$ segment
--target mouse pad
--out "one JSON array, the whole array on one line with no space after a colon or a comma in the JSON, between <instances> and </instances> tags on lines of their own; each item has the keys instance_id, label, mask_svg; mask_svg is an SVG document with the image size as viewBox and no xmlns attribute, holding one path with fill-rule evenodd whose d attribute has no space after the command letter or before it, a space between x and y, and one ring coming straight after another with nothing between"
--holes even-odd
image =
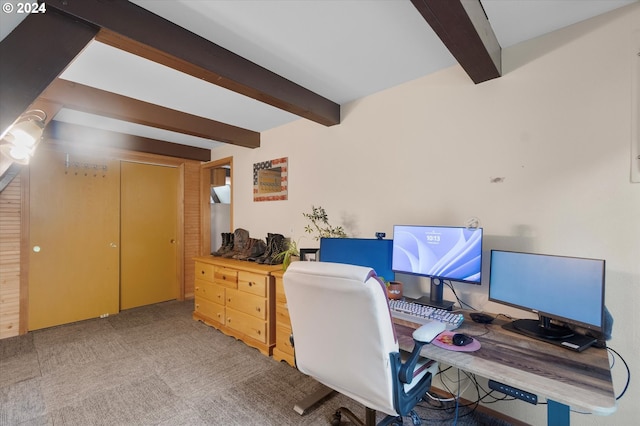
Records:
<instances>
[{"instance_id":1,"label":"mouse pad","mask_svg":"<svg viewBox=\"0 0 640 426\"><path fill-rule=\"evenodd\" d=\"M447 350L463 352L471 352L479 350L481 347L480 342L475 339L469 344L464 346L457 346L453 344L452 339L453 335L457 333L454 331L444 331L437 336L431 343L432 344L439 347Z\"/></svg>"}]
</instances>

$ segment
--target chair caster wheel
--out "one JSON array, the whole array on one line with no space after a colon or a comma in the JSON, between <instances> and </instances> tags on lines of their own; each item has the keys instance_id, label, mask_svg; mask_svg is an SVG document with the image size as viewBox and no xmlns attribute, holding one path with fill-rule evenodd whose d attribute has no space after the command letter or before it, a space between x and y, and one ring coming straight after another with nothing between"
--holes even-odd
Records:
<instances>
[{"instance_id":1,"label":"chair caster wheel","mask_svg":"<svg viewBox=\"0 0 640 426\"><path fill-rule=\"evenodd\" d=\"M331 426L339 426L341 423L341 413L338 409L334 414L331 420Z\"/></svg>"},{"instance_id":2,"label":"chair caster wheel","mask_svg":"<svg viewBox=\"0 0 640 426\"><path fill-rule=\"evenodd\" d=\"M420 425L422 424L421 419L417 413L413 410L410 413L411 418L414 426Z\"/></svg>"}]
</instances>

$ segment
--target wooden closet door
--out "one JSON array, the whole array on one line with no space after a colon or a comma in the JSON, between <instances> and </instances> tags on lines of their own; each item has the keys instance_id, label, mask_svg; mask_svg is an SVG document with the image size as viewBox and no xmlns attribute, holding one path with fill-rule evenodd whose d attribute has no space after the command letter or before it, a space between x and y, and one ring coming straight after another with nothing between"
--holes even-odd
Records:
<instances>
[{"instance_id":1,"label":"wooden closet door","mask_svg":"<svg viewBox=\"0 0 640 426\"><path fill-rule=\"evenodd\" d=\"M121 310L176 299L179 294L179 278L177 269L178 233L178 191L180 180L179 168L174 167L128 162L121 162L121 290L120 304Z\"/></svg>"},{"instance_id":2,"label":"wooden closet door","mask_svg":"<svg viewBox=\"0 0 640 426\"><path fill-rule=\"evenodd\" d=\"M42 147L37 152L30 165L30 245L28 330L34 330L119 312L119 162L101 158L70 156L68 160L65 153L48 151Z\"/></svg>"}]
</instances>

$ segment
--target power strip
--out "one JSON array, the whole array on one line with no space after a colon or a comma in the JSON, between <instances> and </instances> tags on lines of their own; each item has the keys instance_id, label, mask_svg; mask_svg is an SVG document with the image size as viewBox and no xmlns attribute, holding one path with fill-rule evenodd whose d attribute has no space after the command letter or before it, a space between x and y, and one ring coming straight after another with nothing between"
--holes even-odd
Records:
<instances>
[{"instance_id":1,"label":"power strip","mask_svg":"<svg viewBox=\"0 0 640 426\"><path fill-rule=\"evenodd\" d=\"M537 405L538 398L535 394L518 389L505 384L500 383L493 380L489 380L488 383L490 389L496 390L500 392L513 397L530 403L534 405Z\"/></svg>"}]
</instances>

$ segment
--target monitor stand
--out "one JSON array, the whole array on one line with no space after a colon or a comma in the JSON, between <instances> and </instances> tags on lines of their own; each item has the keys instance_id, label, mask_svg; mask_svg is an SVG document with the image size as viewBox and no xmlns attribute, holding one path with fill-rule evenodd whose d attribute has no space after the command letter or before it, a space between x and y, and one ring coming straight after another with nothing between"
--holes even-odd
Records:
<instances>
[{"instance_id":1,"label":"monitor stand","mask_svg":"<svg viewBox=\"0 0 640 426\"><path fill-rule=\"evenodd\" d=\"M531 337L535 339L563 347L570 350L581 352L596 343L596 338L589 336L578 334L567 328L551 325L549 317L540 316L540 320L535 320L521 319L506 323L502 327L507 330Z\"/></svg>"},{"instance_id":2,"label":"monitor stand","mask_svg":"<svg viewBox=\"0 0 640 426\"><path fill-rule=\"evenodd\" d=\"M431 278L430 294L428 297L424 296L414 301L417 302L416 303L444 310L451 311L455 302L443 300L443 293L444 281L439 278Z\"/></svg>"},{"instance_id":3,"label":"monitor stand","mask_svg":"<svg viewBox=\"0 0 640 426\"><path fill-rule=\"evenodd\" d=\"M573 331L566 327L556 326L552 325L549 318L541 315L540 316L539 320L527 319L519 319L512 322L513 327L524 334L534 337L546 340L561 340L573 336Z\"/></svg>"}]
</instances>

